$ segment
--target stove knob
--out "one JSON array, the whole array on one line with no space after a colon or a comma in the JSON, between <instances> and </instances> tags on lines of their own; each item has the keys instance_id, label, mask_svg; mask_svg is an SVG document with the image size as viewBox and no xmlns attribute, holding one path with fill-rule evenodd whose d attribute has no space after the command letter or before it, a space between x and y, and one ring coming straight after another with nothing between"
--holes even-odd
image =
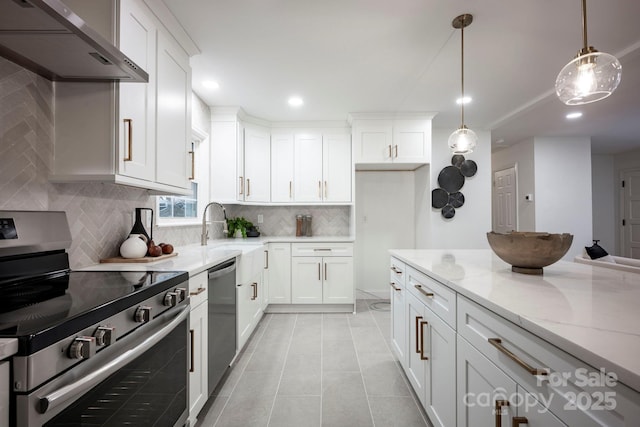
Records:
<instances>
[{"instance_id":1,"label":"stove knob","mask_svg":"<svg viewBox=\"0 0 640 427\"><path fill-rule=\"evenodd\" d=\"M172 307L176 305L177 305L179 297L178 293L174 292L167 292L164 297L163 301L163 305L165 306Z\"/></svg>"},{"instance_id":2,"label":"stove knob","mask_svg":"<svg viewBox=\"0 0 640 427\"><path fill-rule=\"evenodd\" d=\"M151 307L147 306L141 306L136 309L134 316L134 321L138 323L145 323L151 320Z\"/></svg>"},{"instance_id":3,"label":"stove knob","mask_svg":"<svg viewBox=\"0 0 640 427\"><path fill-rule=\"evenodd\" d=\"M111 327L100 326L95 332L93 336L94 336L96 340L96 344L99 346L109 346L115 342L115 328Z\"/></svg>"},{"instance_id":4,"label":"stove knob","mask_svg":"<svg viewBox=\"0 0 640 427\"><path fill-rule=\"evenodd\" d=\"M187 294L187 290L184 288L177 288L173 291L178 295L178 302L181 302L185 300Z\"/></svg>"},{"instance_id":5,"label":"stove knob","mask_svg":"<svg viewBox=\"0 0 640 427\"><path fill-rule=\"evenodd\" d=\"M87 359L94 355L95 355L95 351L96 341L94 337L82 336L74 339L74 340L69 348L69 352L68 356L72 359Z\"/></svg>"}]
</instances>

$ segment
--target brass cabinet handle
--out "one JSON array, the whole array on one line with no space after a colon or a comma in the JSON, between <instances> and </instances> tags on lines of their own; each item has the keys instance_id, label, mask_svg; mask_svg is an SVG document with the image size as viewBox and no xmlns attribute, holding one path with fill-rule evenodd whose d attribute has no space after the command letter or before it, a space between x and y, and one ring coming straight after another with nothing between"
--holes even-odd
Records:
<instances>
[{"instance_id":1,"label":"brass cabinet handle","mask_svg":"<svg viewBox=\"0 0 640 427\"><path fill-rule=\"evenodd\" d=\"M502 353L508 357L521 367L527 371L532 375L548 375L547 371L543 369L537 369L532 367L520 358L510 351L503 346L501 338L488 338L488 342L495 347Z\"/></svg>"},{"instance_id":2,"label":"brass cabinet handle","mask_svg":"<svg viewBox=\"0 0 640 427\"><path fill-rule=\"evenodd\" d=\"M251 298L251 300L253 300L257 299L257 282L256 284L255 282L251 284L251 286L253 289L253 294Z\"/></svg>"},{"instance_id":3,"label":"brass cabinet handle","mask_svg":"<svg viewBox=\"0 0 640 427\"><path fill-rule=\"evenodd\" d=\"M132 123L132 119L123 119L123 121L127 127L127 153L126 157L124 157L123 161L132 161L132 152L133 138Z\"/></svg>"},{"instance_id":4,"label":"brass cabinet handle","mask_svg":"<svg viewBox=\"0 0 640 427\"><path fill-rule=\"evenodd\" d=\"M420 335L419 331L420 327L420 321L424 318L421 316L416 316L415 322L416 336L416 352L417 354L421 354L420 343Z\"/></svg>"},{"instance_id":5,"label":"brass cabinet handle","mask_svg":"<svg viewBox=\"0 0 640 427\"><path fill-rule=\"evenodd\" d=\"M190 292L190 296L195 296L200 294L207 290L205 289L207 288L200 287L194 292Z\"/></svg>"},{"instance_id":6,"label":"brass cabinet handle","mask_svg":"<svg viewBox=\"0 0 640 427\"><path fill-rule=\"evenodd\" d=\"M395 272L396 274L401 275L404 273L400 270L396 268L398 267L394 266L391 266L391 270Z\"/></svg>"},{"instance_id":7,"label":"brass cabinet handle","mask_svg":"<svg viewBox=\"0 0 640 427\"><path fill-rule=\"evenodd\" d=\"M244 193L244 181L243 176L239 176L239 184L240 182L239 188L239 195L243 195Z\"/></svg>"},{"instance_id":8,"label":"brass cabinet handle","mask_svg":"<svg viewBox=\"0 0 640 427\"><path fill-rule=\"evenodd\" d=\"M402 289L395 286L396 285L395 282L390 282L390 286L396 291L401 291Z\"/></svg>"},{"instance_id":9,"label":"brass cabinet handle","mask_svg":"<svg viewBox=\"0 0 640 427\"><path fill-rule=\"evenodd\" d=\"M327 270L327 264L325 261L324 266L324 280L326 281L328 279Z\"/></svg>"},{"instance_id":10,"label":"brass cabinet handle","mask_svg":"<svg viewBox=\"0 0 640 427\"><path fill-rule=\"evenodd\" d=\"M195 331L191 328L189 332L190 334L190 367L189 372L195 372Z\"/></svg>"},{"instance_id":11,"label":"brass cabinet handle","mask_svg":"<svg viewBox=\"0 0 640 427\"><path fill-rule=\"evenodd\" d=\"M292 197L292 181L289 181L289 196L291 200Z\"/></svg>"},{"instance_id":12,"label":"brass cabinet handle","mask_svg":"<svg viewBox=\"0 0 640 427\"><path fill-rule=\"evenodd\" d=\"M424 295L428 297L433 298L435 293L427 292L423 289L421 285L417 284L413 286Z\"/></svg>"},{"instance_id":13,"label":"brass cabinet handle","mask_svg":"<svg viewBox=\"0 0 640 427\"><path fill-rule=\"evenodd\" d=\"M495 403L495 426L497 427L501 427L502 416L501 412L502 412L501 408L504 406L510 406L510 405L509 401L505 400L496 400Z\"/></svg>"},{"instance_id":14,"label":"brass cabinet handle","mask_svg":"<svg viewBox=\"0 0 640 427\"><path fill-rule=\"evenodd\" d=\"M320 181L318 181L318 196L321 200L322 196L322 182Z\"/></svg>"},{"instance_id":15,"label":"brass cabinet handle","mask_svg":"<svg viewBox=\"0 0 640 427\"><path fill-rule=\"evenodd\" d=\"M248 177L246 180L246 196L249 197L250 195L250 180Z\"/></svg>"},{"instance_id":16,"label":"brass cabinet handle","mask_svg":"<svg viewBox=\"0 0 640 427\"><path fill-rule=\"evenodd\" d=\"M392 158L392 146L390 145L388 145L389 153L389 158Z\"/></svg>"},{"instance_id":17,"label":"brass cabinet handle","mask_svg":"<svg viewBox=\"0 0 640 427\"><path fill-rule=\"evenodd\" d=\"M265 257L265 265L264 269L268 269L269 267L269 255L268 250L266 250L264 251Z\"/></svg>"},{"instance_id":18,"label":"brass cabinet handle","mask_svg":"<svg viewBox=\"0 0 640 427\"><path fill-rule=\"evenodd\" d=\"M397 143L394 147L395 154L394 157L397 158L398 156L398 146Z\"/></svg>"},{"instance_id":19,"label":"brass cabinet handle","mask_svg":"<svg viewBox=\"0 0 640 427\"><path fill-rule=\"evenodd\" d=\"M195 153L196 152L192 151L187 152L191 155L191 175L189 178L190 180L194 180L195 178Z\"/></svg>"},{"instance_id":20,"label":"brass cabinet handle","mask_svg":"<svg viewBox=\"0 0 640 427\"><path fill-rule=\"evenodd\" d=\"M324 181L324 198L327 199L327 194L328 188L327 181Z\"/></svg>"},{"instance_id":21,"label":"brass cabinet handle","mask_svg":"<svg viewBox=\"0 0 640 427\"><path fill-rule=\"evenodd\" d=\"M322 264L318 263L318 280L321 281L321 265Z\"/></svg>"},{"instance_id":22,"label":"brass cabinet handle","mask_svg":"<svg viewBox=\"0 0 640 427\"><path fill-rule=\"evenodd\" d=\"M425 346L424 341L424 330L423 326L427 325L428 327L428 322L426 321L421 321L420 324L420 339L421 343L420 354L420 359L423 360L429 360L429 358L428 357L424 355L424 350Z\"/></svg>"},{"instance_id":23,"label":"brass cabinet handle","mask_svg":"<svg viewBox=\"0 0 640 427\"><path fill-rule=\"evenodd\" d=\"M525 417L513 417L512 422L512 427L518 427L522 424L528 424L528 419Z\"/></svg>"}]
</instances>

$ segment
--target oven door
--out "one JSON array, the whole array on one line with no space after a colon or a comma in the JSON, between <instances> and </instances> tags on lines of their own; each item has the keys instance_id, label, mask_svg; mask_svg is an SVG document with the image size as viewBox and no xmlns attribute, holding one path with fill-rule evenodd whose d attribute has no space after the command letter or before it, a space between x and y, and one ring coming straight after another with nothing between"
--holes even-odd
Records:
<instances>
[{"instance_id":1,"label":"oven door","mask_svg":"<svg viewBox=\"0 0 640 427\"><path fill-rule=\"evenodd\" d=\"M189 304L180 309L176 309L155 318L148 324L138 329L42 387L27 394L16 396L16 423L18 427L46 426L117 426L121 425L178 427L185 425L188 414L188 361L187 338L189 326Z\"/></svg>"}]
</instances>

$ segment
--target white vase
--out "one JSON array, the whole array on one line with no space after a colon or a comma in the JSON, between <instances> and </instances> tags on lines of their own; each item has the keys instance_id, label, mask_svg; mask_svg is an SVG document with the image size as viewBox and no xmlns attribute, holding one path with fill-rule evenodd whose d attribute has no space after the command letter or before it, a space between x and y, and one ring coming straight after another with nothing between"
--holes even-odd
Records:
<instances>
[{"instance_id":1,"label":"white vase","mask_svg":"<svg viewBox=\"0 0 640 427\"><path fill-rule=\"evenodd\" d=\"M141 258L145 256L147 252L148 248L143 235L136 234L132 234L120 245L120 255L124 258Z\"/></svg>"}]
</instances>

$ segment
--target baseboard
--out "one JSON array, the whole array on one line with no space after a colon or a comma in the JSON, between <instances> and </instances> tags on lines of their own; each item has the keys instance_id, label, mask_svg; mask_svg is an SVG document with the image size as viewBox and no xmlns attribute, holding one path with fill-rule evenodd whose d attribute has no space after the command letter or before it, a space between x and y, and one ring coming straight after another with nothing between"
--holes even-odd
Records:
<instances>
[{"instance_id":1,"label":"baseboard","mask_svg":"<svg viewBox=\"0 0 640 427\"><path fill-rule=\"evenodd\" d=\"M355 304L269 304L264 312L269 313L355 313Z\"/></svg>"}]
</instances>

